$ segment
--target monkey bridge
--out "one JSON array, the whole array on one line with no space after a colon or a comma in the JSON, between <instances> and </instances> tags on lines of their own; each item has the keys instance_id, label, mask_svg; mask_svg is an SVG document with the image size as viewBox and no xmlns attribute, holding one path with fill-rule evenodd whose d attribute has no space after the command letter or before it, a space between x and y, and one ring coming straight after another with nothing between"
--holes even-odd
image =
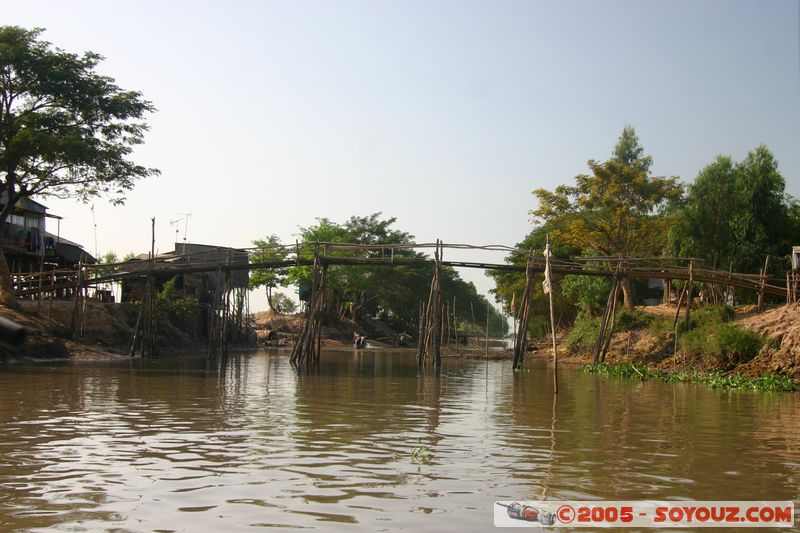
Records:
<instances>
[{"instance_id":1,"label":"monkey bridge","mask_svg":"<svg viewBox=\"0 0 800 533\"><path fill-rule=\"evenodd\" d=\"M429 294L420 296L418 355L421 365L432 348L434 365L440 364L443 298L440 274L442 266L526 273L526 284L520 316L526 318L535 275L544 273L547 259L541 250L524 250L498 245L446 244L438 240L434 243L378 244L309 242L255 249L237 249L233 255L227 247L215 255L184 254L166 261L156 256L149 259L109 264L78 264L76 268L14 275L16 296L43 299L66 295L74 299L73 326L81 307L78 302L87 298L89 289L132 280L147 280L131 351L135 351L137 334L143 317L151 355L153 349L156 275L160 277L194 273L215 273L217 281L213 286L212 325L209 354L225 353L227 323L231 317L232 289L230 282L232 272L305 266L310 268L311 291L306 305L304 325L292 351L292 362L296 364L318 362L320 355L320 313L323 303L326 272L330 266L383 266L390 268L399 266L433 268ZM553 276L576 275L608 277L613 280L603 324L612 316L621 280L639 278L686 281L678 301L678 313L685 302L692 302L692 284L703 283L757 292L760 306L766 295L785 297L788 303L797 301L798 273L787 273L786 284L767 276L768 260L760 274L746 274L707 268L700 260L681 258L587 257L563 259L553 257L549 262ZM521 366L527 320L518 326L523 335L516 335L514 366ZM480 261L457 259L461 256L476 257L494 255L496 259ZM595 361L607 343L598 336ZM518 264L503 260L511 254L523 259ZM687 319L691 305L686 305ZM453 254L456 259L444 258ZM424 252L433 250L433 256Z\"/></svg>"}]
</instances>

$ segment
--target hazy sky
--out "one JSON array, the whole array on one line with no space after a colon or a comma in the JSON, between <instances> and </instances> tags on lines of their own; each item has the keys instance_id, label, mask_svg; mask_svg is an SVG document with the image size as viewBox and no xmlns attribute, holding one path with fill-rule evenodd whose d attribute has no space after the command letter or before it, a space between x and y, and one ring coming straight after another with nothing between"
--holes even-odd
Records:
<instances>
[{"instance_id":1,"label":"hazy sky","mask_svg":"<svg viewBox=\"0 0 800 533\"><path fill-rule=\"evenodd\" d=\"M172 250L176 230L169 222L189 212L188 240L200 243L241 246L272 232L293 243L298 226L312 225L319 216L339 221L379 211L398 218L397 228L413 233L418 240L513 245L529 231L534 187L552 188L587 170L588 159L607 159L625 123L634 126L657 175L677 175L687 183L719 153L739 159L762 142L774 152L791 193L800 197L800 13L798 0L736 1L385 1L50 1L4 1L1 24L47 28L43 38L71 52L95 51L107 57L98 70L115 78L122 88L140 90L159 110L148 119L152 129L136 156L136 162L161 169L162 175L137 185L123 208L95 202L98 251L143 252L150 247L150 218L156 216L158 250ZM45 198L51 212L64 216L62 234L94 252L92 217L87 205ZM479 270L462 274L485 291L493 285Z\"/></svg>"}]
</instances>

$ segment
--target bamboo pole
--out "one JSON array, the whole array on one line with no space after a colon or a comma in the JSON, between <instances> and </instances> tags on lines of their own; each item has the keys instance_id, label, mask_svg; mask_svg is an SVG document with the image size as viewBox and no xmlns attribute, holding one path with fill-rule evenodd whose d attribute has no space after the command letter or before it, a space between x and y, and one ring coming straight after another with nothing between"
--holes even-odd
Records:
<instances>
[{"instance_id":1,"label":"bamboo pole","mask_svg":"<svg viewBox=\"0 0 800 533\"><path fill-rule=\"evenodd\" d=\"M437 246L435 254L436 264L435 276L436 290L434 322L434 366L438 367L441 366L441 337L439 333L442 316L443 304L441 278L442 244L437 238Z\"/></svg>"},{"instance_id":2,"label":"bamboo pole","mask_svg":"<svg viewBox=\"0 0 800 533\"><path fill-rule=\"evenodd\" d=\"M487 302L486 314L485 335L485 356L488 361L489 343L489 318L490 314L489 305Z\"/></svg>"},{"instance_id":3,"label":"bamboo pole","mask_svg":"<svg viewBox=\"0 0 800 533\"><path fill-rule=\"evenodd\" d=\"M619 297L620 283L616 282L613 291L613 298L609 321L609 325L606 332L604 331L605 338L603 344L600 356L601 363L605 363L607 353L614 333L616 313L616 309Z\"/></svg>"},{"instance_id":4,"label":"bamboo pole","mask_svg":"<svg viewBox=\"0 0 800 533\"><path fill-rule=\"evenodd\" d=\"M55 266L51 273L51 282L50 287L49 298L48 317L52 316L53 301L55 294L55 289L54 289L56 277L55 270Z\"/></svg>"},{"instance_id":5,"label":"bamboo pole","mask_svg":"<svg viewBox=\"0 0 800 533\"><path fill-rule=\"evenodd\" d=\"M758 312L763 311L765 302L764 299L766 280L768 275L768 271L770 259L769 253L765 259L764 267L761 271L760 281L758 293L758 303L757 308Z\"/></svg>"},{"instance_id":6,"label":"bamboo pole","mask_svg":"<svg viewBox=\"0 0 800 533\"><path fill-rule=\"evenodd\" d=\"M545 254L546 262L546 269L545 273L546 281L546 286L549 298L549 310L551 327L552 339L553 367L553 376L554 394L558 394L558 361L556 341L556 333L554 317L554 307L553 294L554 290L551 266L551 258L552 254L548 233L547 237Z\"/></svg>"},{"instance_id":7,"label":"bamboo pole","mask_svg":"<svg viewBox=\"0 0 800 533\"><path fill-rule=\"evenodd\" d=\"M612 286L608 296L607 301L599 327L597 337L596 337L593 349L593 366L598 364L603 343L605 332L605 328L608 321L608 316L612 305L613 297L615 293L618 282L618 278L615 277L612 282Z\"/></svg>"},{"instance_id":8,"label":"bamboo pole","mask_svg":"<svg viewBox=\"0 0 800 533\"><path fill-rule=\"evenodd\" d=\"M689 279L687 284L686 301L686 312L685 321L687 330L691 329L691 315L692 299L692 295L694 276L694 262L695 261L691 260L689 266Z\"/></svg>"},{"instance_id":9,"label":"bamboo pole","mask_svg":"<svg viewBox=\"0 0 800 533\"><path fill-rule=\"evenodd\" d=\"M76 331L77 323L77 317L81 284L82 284L82 259L79 259L78 268L76 275L75 291L74 298L73 310L70 327L71 334L73 337Z\"/></svg>"},{"instance_id":10,"label":"bamboo pole","mask_svg":"<svg viewBox=\"0 0 800 533\"><path fill-rule=\"evenodd\" d=\"M533 260L534 252L532 247L527 258L526 269L526 283L519 311L519 318L516 331L513 366L514 370L521 368L524 360L524 355L527 333L530 299L533 288Z\"/></svg>"}]
</instances>

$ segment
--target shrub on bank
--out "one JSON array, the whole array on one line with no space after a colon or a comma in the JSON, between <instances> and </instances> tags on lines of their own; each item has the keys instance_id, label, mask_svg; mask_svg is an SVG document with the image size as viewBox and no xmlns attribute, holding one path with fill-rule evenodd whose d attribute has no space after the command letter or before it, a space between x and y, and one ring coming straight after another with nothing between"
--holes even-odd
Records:
<instances>
[{"instance_id":1,"label":"shrub on bank","mask_svg":"<svg viewBox=\"0 0 800 533\"><path fill-rule=\"evenodd\" d=\"M565 338L568 349L574 353L578 353L588 351L593 347L600 327L600 318L589 318L581 313L576 320L572 328Z\"/></svg>"},{"instance_id":2,"label":"shrub on bank","mask_svg":"<svg viewBox=\"0 0 800 533\"><path fill-rule=\"evenodd\" d=\"M652 314L646 313L638 309L629 309L625 308L616 313L615 329L619 331L631 331L646 328L653 322L655 317Z\"/></svg>"},{"instance_id":3,"label":"shrub on bank","mask_svg":"<svg viewBox=\"0 0 800 533\"><path fill-rule=\"evenodd\" d=\"M756 333L730 324L709 323L703 326L689 331L679 336L679 346L681 353L688 356L699 357L706 355L713 356L721 366L728 368L751 360L757 355L765 343L765 339Z\"/></svg>"},{"instance_id":4,"label":"shrub on bank","mask_svg":"<svg viewBox=\"0 0 800 533\"><path fill-rule=\"evenodd\" d=\"M732 321L735 317L735 313L732 307L725 305L705 305L693 310L691 315L693 327L701 327L714 324L723 324Z\"/></svg>"}]
</instances>

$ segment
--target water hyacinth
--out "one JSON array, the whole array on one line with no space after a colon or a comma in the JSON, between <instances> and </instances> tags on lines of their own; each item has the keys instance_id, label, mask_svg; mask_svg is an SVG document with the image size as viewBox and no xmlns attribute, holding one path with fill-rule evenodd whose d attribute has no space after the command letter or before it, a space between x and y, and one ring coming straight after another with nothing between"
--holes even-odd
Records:
<instances>
[{"instance_id":1,"label":"water hyacinth","mask_svg":"<svg viewBox=\"0 0 800 533\"><path fill-rule=\"evenodd\" d=\"M679 372L671 373L653 370L640 363L622 362L615 364L600 363L595 365L587 364L581 366L581 372L620 378L655 379L668 383L703 383L713 388L783 392L792 392L799 389L791 378L784 375L766 374L756 378L752 378L738 374L724 374L720 372Z\"/></svg>"}]
</instances>

